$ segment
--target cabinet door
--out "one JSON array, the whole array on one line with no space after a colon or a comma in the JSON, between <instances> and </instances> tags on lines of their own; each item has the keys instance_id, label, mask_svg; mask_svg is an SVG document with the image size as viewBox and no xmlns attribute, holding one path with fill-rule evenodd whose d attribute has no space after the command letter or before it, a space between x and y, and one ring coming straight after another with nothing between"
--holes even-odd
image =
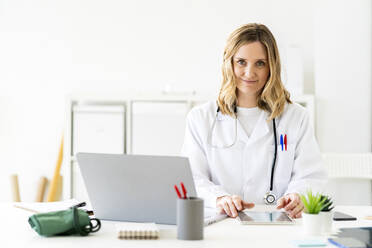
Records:
<instances>
[{"instance_id":1,"label":"cabinet door","mask_svg":"<svg viewBox=\"0 0 372 248\"><path fill-rule=\"evenodd\" d=\"M108 106L102 105L93 105L73 106L73 118L72 122L73 126L72 131L72 154L74 155L79 152L104 153L125 153L125 104L121 105L112 105ZM89 202L87 192L77 162L71 162L71 191L72 197L81 201Z\"/></svg>"},{"instance_id":2,"label":"cabinet door","mask_svg":"<svg viewBox=\"0 0 372 248\"><path fill-rule=\"evenodd\" d=\"M189 106L187 102L145 102L135 101L132 103L131 128L131 142L132 154L163 155L180 155L181 150L184 138L186 116L189 109Z\"/></svg>"},{"instance_id":3,"label":"cabinet door","mask_svg":"<svg viewBox=\"0 0 372 248\"><path fill-rule=\"evenodd\" d=\"M84 106L74 106L73 111L73 156L78 152L109 153L124 153L125 149L125 105L110 106L86 105Z\"/></svg>"}]
</instances>

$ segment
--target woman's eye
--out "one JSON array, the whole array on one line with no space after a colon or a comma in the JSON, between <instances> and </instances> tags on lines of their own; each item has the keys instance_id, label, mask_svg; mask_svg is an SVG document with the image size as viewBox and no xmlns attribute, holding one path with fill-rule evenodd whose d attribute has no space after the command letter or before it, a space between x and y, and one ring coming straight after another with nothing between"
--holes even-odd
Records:
<instances>
[{"instance_id":1,"label":"woman's eye","mask_svg":"<svg viewBox=\"0 0 372 248\"><path fill-rule=\"evenodd\" d=\"M245 65L245 61L243 60L239 60L236 62L240 65Z\"/></svg>"},{"instance_id":2,"label":"woman's eye","mask_svg":"<svg viewBox=\"0 0 372 248\"><path fill-rule=\"evenodd\" d=\"M257 63L258 67L259 65L260 67L265 65L266 64L262 61L258 61Z\"/></svg>"}]
</instances>

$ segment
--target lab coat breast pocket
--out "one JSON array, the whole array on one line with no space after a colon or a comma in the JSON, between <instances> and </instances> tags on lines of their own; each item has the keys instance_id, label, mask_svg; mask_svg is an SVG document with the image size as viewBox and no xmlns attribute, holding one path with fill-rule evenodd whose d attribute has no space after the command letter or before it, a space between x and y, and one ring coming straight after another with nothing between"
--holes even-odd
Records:
<instances>
[{"instance_id":1,"label":"lab coat breast pocket","mask_svg":"<svg viewBox=\"0 0 372 248\"><path fill-rule=\"evenodd\" d=\"M277 159L275 164L274 179L274 184L279 186L281 190L279 191L285 191L290 181L292 174L294 162L295 149L295 145L293 144L288 144L286 150L283 146L283 151L280 144L277 147ZM275 148L272 144L270 148L271 158L273 159L274 157ZM273 160L271 160L271 164L272 162ZM270 169L271 171L271 166Z\"/></svg>"}]
</instances>

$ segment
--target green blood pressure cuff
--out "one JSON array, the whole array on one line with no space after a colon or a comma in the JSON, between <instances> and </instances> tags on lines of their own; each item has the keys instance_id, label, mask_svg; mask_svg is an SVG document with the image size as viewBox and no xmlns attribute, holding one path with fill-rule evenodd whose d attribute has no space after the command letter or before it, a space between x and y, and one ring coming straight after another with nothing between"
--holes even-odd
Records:
<instances>
[{"instance_id":1,"label":"green blood pressure cuff","mask_svg":"<svg viewBox=\"0 0 372 248\"><path fill-rule=\"evenodd\" d=\"M30 225L39 235L43 236L66 235L78 234L82 236L85 236L92 232L97 232L100 228L101 224L99 220L95 218L90 218L88 214L85 210L78 209L75 207L66 210L44 213L36 214L31 216L28 221ZM96 225L93 225L94 221Z\"/></svg>"}]
</instances>

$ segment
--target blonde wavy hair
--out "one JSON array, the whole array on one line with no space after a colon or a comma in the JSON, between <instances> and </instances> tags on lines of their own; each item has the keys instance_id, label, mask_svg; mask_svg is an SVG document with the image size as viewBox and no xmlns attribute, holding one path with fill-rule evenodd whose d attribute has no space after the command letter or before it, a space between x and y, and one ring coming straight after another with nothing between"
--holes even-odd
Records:
<instances>
[{"instance_id":1,"label":"blonde wavy hair","mask_svg":"<svg viewBox=\"0 0 372 248\"><path fill-rule=\"evenodd\" d=\"M265 46L268 57L270 71L268 80L258 95L257 100L257 106L270 114L268 121L280 116L283 112L286 103L292 103L290 99L290 94L285 88L281 80L281 67L279 53L275 39L269 29L263 24L250 23L240 27L231 33L227 41L224 51L223 58L222 73L223 79L217 102L219 108L222 114L226 114L236 118L234 110L237 102L237 85L233 67L233 57L241 46L250 43L258 41Z\"/></svg>"}]
</instances>

